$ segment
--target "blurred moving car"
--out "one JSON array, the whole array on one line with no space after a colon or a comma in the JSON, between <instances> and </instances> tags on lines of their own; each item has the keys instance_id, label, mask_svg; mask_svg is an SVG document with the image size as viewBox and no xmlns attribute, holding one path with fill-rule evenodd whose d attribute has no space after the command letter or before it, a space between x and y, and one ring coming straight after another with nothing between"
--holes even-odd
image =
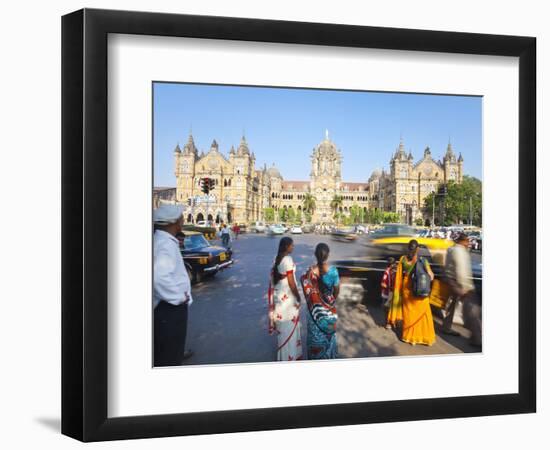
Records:
<instances>
[{"instance_id":1,"label":"blurred moving car","mask_svg":"<svg viewBox=\"0 0 550 450\"><path fill-rule=\"evenodd\" d=\"M287 231L286 230L282 225L278 224L274 224L267 227L266 233L270 235L281 235L285 233Z\"/></svg>"},{"instance_id":2,"label":"blurred moving car","mask_svg":"<svg viewBox=\"0 0 550 450\"><path fill-rule=\"evenodd\" d=\"M301 234L303 233L302 228L298 225L293 225L290 229L290 233L293 234Z\"/></svg>"},{"instance_id":3,"label":"blurred moving car","mask_svg":"<svg viewBox=\"0 0 550 450\"><path fill-rule=\"evenodd\" d=\"M341 277L346 277L360 281L366 290L367 301L375 301L380 298L380 284L383 273L388 264L388 258L392 257L397 260L406 253L408 244L412 237L405 236L394 236L364 241L364 256L330 262L337 267ZM449 294L449 288L444 278L444 271L447 249L455 244L449 240L434 238L415 238L419 244L419 254L427 259L431 266L435 276L429 303L438 308L443 308ZM482 299L482 268L481 263L472 261L473 280L478 296Z\"/></svg>"},{"instance_id":4,"label":"blurred moving car","mask_svg":"<svg viewBox=\"0 0 550 450\"><path fill-rule=\"evenodd\" d=\"M330 233L332 238L335 240L347 242L351 242L356 240L357 239L357 235L353 227L347 227L343 228L337 228L335 229Z\"/></svg>"},{"instance_id":5,"label":"blurred moving car","mask_svg":"<svg viewBox=\"0 0 550 450\"><path fill-rule=\"evenodd\" d=\"M382 227L370 233L369 232L369 237L373 239L384 237L399 236L414 236L418 234L416 230L411 226L403 224L387 224Z\"/></svg>"},{"instance_id":6,"label":"blurred moving car","mask_svg":"<svg viewBox=\"0 0 550 450\"><path fill-rule=\"evenodd\" d=\"M470 245L471 250L481 251L482 249L482 233L477 231L472 231L474 232L469 232L467 233Z\"/></svg>"},{"instance_id":7,"label":"blurred moving car","mask_svg":"<svg viewBox=\"0 0 550 450\"><path fill-rule=\"evenodd\" d=\"M211 245L202 233L196 231L184 230L183 248L181 249L181 253L192 283L199 283L207 276L212 276L221 270L227 268L233 264L232 255L232 251L223 247Z\"/></svg>"},{"instance_id":8,"label":"blurred moving car","mask_svg":"<svg viewBox=\"0 0 550 450\"><path fill-rule=\"evenodd\" d=\"M260 221L256 221L258 222L253 222L250 227L250 231L253 232L260 233L264 233L267 229L267 227L265 223Z\"/></svg>"},{"instance_id":9,"label":"blurred moving car","mask_svg":"<svg viewBox=\"0 0 550 450\"><path fill-rule=\"evenodd\" d=\"M359 224L357 225L355 225L355 232L358 234L366 234L368 233L368 229L365 225Z\"/></svg>"},{"instance_id":10,"label":"blurred moving car","mask_svg":"<svg viewBox=\"0 0 550 450\"><path fill-rule=\"evenodd\" d=\"M314 225L310 224L306 224L301 227L304 234L305 233L313 233L315 228L314 229Z\"/></svg>"}]
</instances>

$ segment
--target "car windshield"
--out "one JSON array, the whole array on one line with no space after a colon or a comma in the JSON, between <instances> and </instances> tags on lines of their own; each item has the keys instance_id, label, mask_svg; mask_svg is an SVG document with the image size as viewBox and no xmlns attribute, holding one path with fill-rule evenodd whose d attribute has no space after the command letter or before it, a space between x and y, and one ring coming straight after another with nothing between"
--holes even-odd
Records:
<instances>
[{"instance_id":1,"label":"car windshield","mask_svg":"<svg viewBox=\"0 0 550 450\"><path fill-rule=\"evenodd\" d=\"M209 245L208 241L205 238L202 234L198 234L196 235L186 236L184 240L184 248L188 250L190 249L190 250L199 248L204 247Z\"/></svg>"},{"instance_id":2,"label":"car windshield","mask_svg":"<svg viewBox=\"0 0 550 450\"><path fill-rule=\"evenodd\" d=\"M415 231L412 227L404 225L388 225L375 232L378 235L398 235L411 236L415 234Z\"/></svg>"}]
</instances>

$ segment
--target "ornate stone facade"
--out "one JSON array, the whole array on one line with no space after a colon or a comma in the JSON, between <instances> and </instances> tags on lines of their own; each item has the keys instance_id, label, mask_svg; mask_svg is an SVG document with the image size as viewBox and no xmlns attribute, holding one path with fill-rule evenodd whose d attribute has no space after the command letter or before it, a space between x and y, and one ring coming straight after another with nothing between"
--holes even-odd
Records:
<instances>
[{"instance_id":1,"label":"ornate stone facade","mask_svg":"<svg viewBox=\"0 0 550 450\"><path fill-rule=\"evenodd\" d=\"M256 159L243 135L237 150L232 146L227 157L222 154L215 139L207 153L199 152L191 135L182 150L179 145L174 149L176 185L176 201L190 205L185 215L187 221L207 220L246 223L263 220L265 208L272 208L277 212L282 209L293 209L294 213L302 212L305 198L308 194L314 196L316 207L311 220L316 223L329 223L334 221L334 199L336 195L342 199L337 210L344 215L349 215L351 207L360 208L366 213L370 208L399 213L403 222L412 222L422 216L421 209L425 196L437 189L439 184L452 180L462 182L463 156L456 157L450 143L442 161L433 160L428 146L424 152L424 157L415 164L411 153L406 154L402 140L390 161L390 171L375 170L366 183L351 183L342 181L342 152L329 137L327 132L324 140L313 149L311 156L311 169L309 181L286 181L275 166L256 169ZM206 177L215 179L215 187L208 198L200 191L200 179Z\"/></svg>"},{"instance_id":2,"label":"ornate stone facade","mask_svg":"<svg viewBox=\"0 0 550 450\"><path fill-rule=\"evenodd\" d=\"M450 142L442 160L433 159L429 146L425 148L423 158L415 164L411 153L406 153L402 139L390 161L390 171L376 170L372 173L369 179L369 189L371 201L369 207L391 212L397 212L400 216L402 222L412 224L418 219L422 219L427 224L431 224L432 214L423 214L422 209L425 197L431 193L437 191L438 187L451 181L461 183L463 179L463 158L461 154L457 158Z\"/></svg>"}]
</instances>

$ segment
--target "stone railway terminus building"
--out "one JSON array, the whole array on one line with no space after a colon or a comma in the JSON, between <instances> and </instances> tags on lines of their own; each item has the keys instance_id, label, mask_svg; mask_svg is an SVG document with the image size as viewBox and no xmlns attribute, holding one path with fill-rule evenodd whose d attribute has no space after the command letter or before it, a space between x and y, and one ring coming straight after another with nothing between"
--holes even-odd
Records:
<instances>
[{"instance_id":1,"label":"stone railway terminus building","mask_svg":"<svg viewBox=\"0 0 550 450\"><path fill-rule=\"evenodd\" d=\"M176 178L175 201L188 205L189 199L193 199L193 205L186 208L185 217L187 222L204 220L245 223L264 220L264 208L273 208L276 212L283 208L292 209L296 212L302 210L304 196L309 193L315 197L316 208L312 218L313 223L330 223L334 221L334 212L330 205L335 195L342 196L341 213L348 215L353 204L366 210L373 209L398 213L404 223L412 223L421 217L429 225L432 214L423 215L422 208L425 196L436 190L440 184L452 180L460 184L463 177L463 159L460 153L457 158L450 142L442 159L434 159L428 146L424 151L423 158L415 163L411 153L406 153L402 140L390 159L389 171L375 169L364 183L347 182L342 179L342 152L329 137L327 132L324 140L313 149L311 156L311 169L308 180L286 180L275 166L257 168L255 154L250 149L244 135L237 149L232 146L227 156L221 152L215 139L207 153L199 152L191 134L182 149L178 144L174 150L175 174ZM205 177L214 178L215 187L208 198L201 192L200 179Z\"/></svg>"}]
</instances>

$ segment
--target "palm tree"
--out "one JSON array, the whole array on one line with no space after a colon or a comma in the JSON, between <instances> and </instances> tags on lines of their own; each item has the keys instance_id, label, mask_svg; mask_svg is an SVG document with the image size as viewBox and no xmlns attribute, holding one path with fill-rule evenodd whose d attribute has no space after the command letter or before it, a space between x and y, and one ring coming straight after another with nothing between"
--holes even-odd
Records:
<instances>
[{"instance_id":1,"label":"palm tree","mask_svg":"<svg viewBox=\"0 0 550 450\"><path fill-rule=\"evenodd\" d=\"M341 207L343 203L343 199L342 197L338 195L334 195L333 199L331 201L330 205L331 207L334 211L334 215L338 222L339 217L338 212L338 211Z\"/></svg>"},{"instance_id":2,"label":"palm tree","mask_svg":"<svg viewBox=\"0 0 550 450\"><path fill-rule=\"evenodd\" d=\"M311 217L312 216L316 208L316 201L315 197L311 194L307 192L304 196L303 203L303 211L308 213Z\"/></svg>"}]
</instances>

